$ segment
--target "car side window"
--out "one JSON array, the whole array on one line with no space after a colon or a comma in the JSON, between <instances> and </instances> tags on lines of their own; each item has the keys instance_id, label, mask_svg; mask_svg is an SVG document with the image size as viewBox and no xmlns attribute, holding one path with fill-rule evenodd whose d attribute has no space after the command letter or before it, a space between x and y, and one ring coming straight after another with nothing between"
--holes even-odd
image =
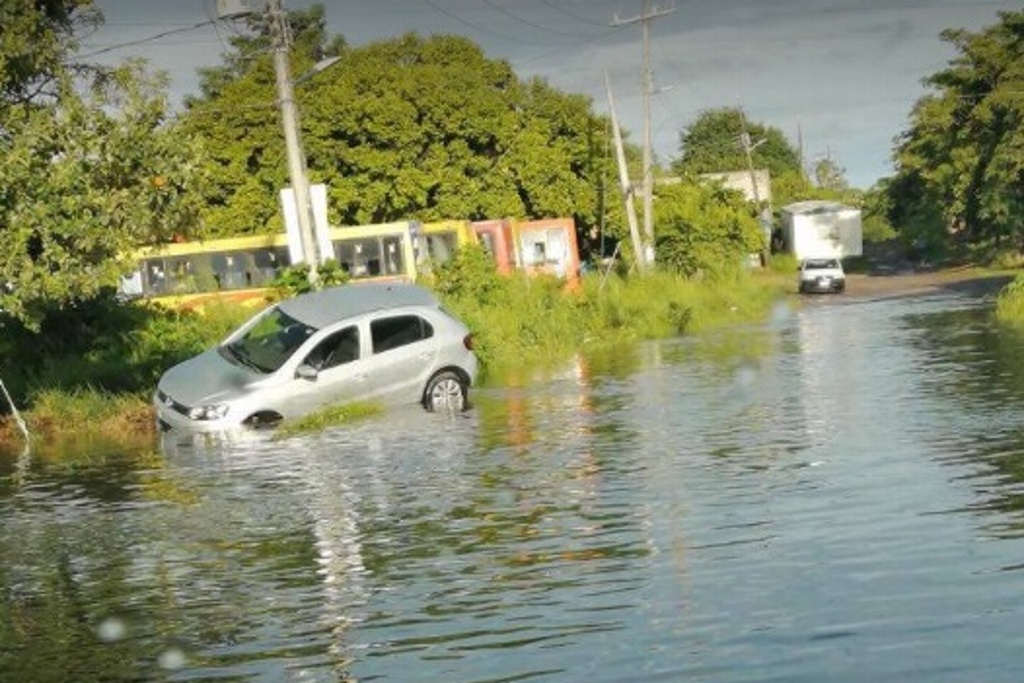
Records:
<instances>
[{"instance_id":1,"label":"car side window","mask_svg":"<svg viewBox=\"0 0 1024 683\"><path fill-rule=\"evenodd\" d=\"M372 321L370 325L374 354L381 353L429 338L433 336L433 329L429 322L416 315L406 315L382 318Z\"/></svg>"},{"instance_id":2,"label":"car side window","mask_svg":"<svg viewBox=\"0 0 1024 683\"><path fill-rule=\"evenodd\" d=\"M338 366L358 359L360 355L359 332L357 326L350 326L331 334L319 343L307 356L305 362L318 370L323 370Z\"/></svg>"}]
</instances>

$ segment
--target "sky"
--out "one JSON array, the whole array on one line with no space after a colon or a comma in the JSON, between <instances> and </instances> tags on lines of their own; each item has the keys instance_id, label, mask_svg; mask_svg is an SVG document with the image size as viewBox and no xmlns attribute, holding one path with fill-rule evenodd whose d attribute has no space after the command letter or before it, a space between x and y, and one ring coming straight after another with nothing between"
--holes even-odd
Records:
<instances>
[{"instance_id":1,"label":"sky","mask_svg":"<svg viewBox=\"0 0 1024 683\"><path fill-rule=\"evenodd\" d=\"M864 189L892 173L893 140L906 129L914 102L927 92L921 80L945 67L956 53L939 35L946 28L978 30L998 23L998 11L1018 11L1019 3L1000 0L650 0L649 43L653 85L650 122L653 152L662 164L681 156L680 135L704 110L740 106L750 121L779 129L803 154L807 165L827 156L844 169L851 185ZM521 78L542 77L560 91L589 96L597 113L609 113L604 74L609 75L618 121L633 142L642 143L644 126L643 87L644 44L641 23L629 21L643 16L645 0L322 0L330 34L340 34L354 47L408 33L463 35L481 46L488 57L507 60ZM216 20L218 0L95 0L107 20L103 28L83 40L81 52L107 64L130 57L142 57L170 75L172 102L197 91L197 68L220 64L230 36L244 28L237 20ZM286 10L309 7L311 0L283 0Z\"/></svg>"}]
</instances>

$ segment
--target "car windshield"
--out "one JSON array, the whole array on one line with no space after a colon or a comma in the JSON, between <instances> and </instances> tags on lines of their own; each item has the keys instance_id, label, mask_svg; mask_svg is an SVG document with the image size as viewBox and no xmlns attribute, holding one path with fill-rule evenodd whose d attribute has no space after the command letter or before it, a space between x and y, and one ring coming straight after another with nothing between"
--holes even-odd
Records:
<instances>
[{"instance_id":1,"label":"car windshield","mask_svg":"<svg viewBox=\"0 0 1024 683\"><path fill-rule=\"evenodd\" d=\"M276 371L285 363L306 340L316 332L315 328L295 319L275 307L260 318L258 322L239 338L218 348L221 355L231 362L244 366L263 374L268 374Z\"/></svg>"},{"instance_id":2,"label":"car windshield","mask_svg":"<svg viewBox=\"0 0 1024 683\"><path fill-rule=\"evenodd\" d=\"M834 260L809 260L805 262L805 269L818 269L839 268L839 263Z\"/></svg>"}]
</instances>

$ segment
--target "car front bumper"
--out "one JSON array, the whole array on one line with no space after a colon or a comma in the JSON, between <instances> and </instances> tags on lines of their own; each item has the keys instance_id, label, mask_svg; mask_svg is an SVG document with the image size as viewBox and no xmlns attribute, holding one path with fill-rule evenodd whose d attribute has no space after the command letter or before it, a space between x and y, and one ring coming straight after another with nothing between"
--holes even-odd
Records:
<instances>
[{"instance_id":1,"label":"car front bumper","mask_svg":"<svg viewBox=\"0 0 1024 683\"><path fill-rule=\"evenodd\" d=\"M823 293L842 292L845 288L845 278L821 277L816 278L801 280L799 286L800 292L815 293Z\"/></svg>"},{"instance_id":2,"label":"car front bumper","mask_svg":"<svg viewBox=\"0 0 1024 683\"><path fill-rule=\"evenodd\" d=\"M201 420L193 419L188 416L188 407L180 404L161 392L157 392L153 397L153 404L158 429L162 431L212 432L236 429L240 426L233 418L230 412L224 418L209 420Z\"/></svg>"}]
</instances>

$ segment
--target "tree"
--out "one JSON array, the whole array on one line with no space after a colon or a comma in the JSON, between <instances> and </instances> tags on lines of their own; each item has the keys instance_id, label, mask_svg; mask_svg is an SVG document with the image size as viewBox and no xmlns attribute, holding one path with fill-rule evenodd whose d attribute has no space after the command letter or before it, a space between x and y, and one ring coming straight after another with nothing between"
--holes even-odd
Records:
<instances>
[{"instance_id":1,"label":"tree","mask_svg":"<svg viewBox=\"0 0 1024 683\"><path fill-rule=\"evenodd\" d=\"M759 223L749 210L749 205L740 193L713 185L685 182L680 184L659 187L656 205L656 252L658 262L667 268L688 276L699 274L717 274L737 270L747 255L760 252L764 245Z\"/></svg>"},{"instance_id":2,"label":"tree","mask_svg":"<svg viewBox=\"0 0 1024 683\"><path fill-rule=\"evenodd\" d=\"M849 185L845 177L845 169L833 160L831 156L827 156L816 161L813 167L814 181L818 189L841 195L849 189Z\"/></svg>"},{"instance_id":3,"label":"tree","mask_svg":"<svg viewBox=\"0 0 1024 683\"><path fill-rule=\"evenodd\" d=\"M924 80L935 91L919 100L912 111L910 128L898 138L895 153L897 172L889 188L892 193L893 221L904 235L922 244L940 248L952 234L965 244L981 245L986 243L1024 249L1024 61L1024 12L999 12L999 23L976 33L960 29L943 31L942 38L953 45L959 53L946 68Z\"/></svg>"},{"instance_id":4,"label":"tree","mask_svg":"<svg viewBox=\"0 0 1024 683\"><path fill-rule=\"evenodd\" d=\"M734 171L749 168L741 137L745 130L755 147L752 152L753 166L757 168L767 168L773 177L789 172L803 173L798 152L790 145L780 130L754 122L745 122L743 112L738 108L721 108L704 111L696 121L681 133L680 158L673 163L673 170L680 174L696 174Z\"/></svg>"},{"instance_id":5,"label":"tree","mask_svg":"<svg viewBox=\"0 0 1024 683\"><path fill-rule=\"evenodd\" d=\"M597 224L602 207L602 177L615 177L606 154L607 123L593 114L588 99L560 93L541 80L520 81L506 61L487 59L478 46L463 38L448 36L421 37L411 34L340 52L341 61L297 87L304 147L311 181L327 184L330 222L347 225L403 220L474 219L505 217L530 218L573 215L581 229ZM208 173L218 179L208 194L204 220L216 234L281 231L277 193L287 182L284 149L274 104L273 74L268 60L254 58L244 76L218 86L216 96L194 101L184 120L187 130L203 142L210 154ZM299 55L296 64L311 64L312 57Z\"/></svg>"},{"instance_id":6,"label":"tree","mask_svg":"<svg viewBox=\"0 0 1024 683\"><path fill-rule=\"evenodd\" d=\"M232 49L224 55L224 65L199 68L199 95L186 97L185 103L188 108L217 99L230 84L243 78L253 70L255 62L268 66L274 45L272 28L266 13L255 13L246 18L248 33L236 33L227 39ZM305 10L291 10L287 15L288 32L292 41L290 52L298 66L303 69L323 59L340 55L347 47L344 38L338 36L332 39L328 39L324 6L316 4Z\"/></svg>"},{"instance_id":7,"label":"tree","mask_svg":"<svg viewBox=\"0 0 1024 683\"><path fill-rule=\"evenodd\" d=\"M73 30L96 19L90 2L23 2L2 0L3 26L0 42L0 73L4 74L0 138L0 310L5 317L36 327L47 314L112 291L126 269L123 258L140 244L169 239L172 233L189 229L195 220L191 189L197 180L192 147L166 124L166 79L149 76L139 62L112 69L66 66L75 43ZM12 35L12 25L25 34Z\"/></svg>"},{"instance_id":8,"label":"tree","mask_svg":"<svg viewBox=\"0 0 1024 683\"><path fill-rule=\"evenodd\" d=\"M17 105L38 105L45 101L52 101L58 94L58 74L65 72L69 56L77 46L75 38L79 32L95 28L102 20L102 16L94 6L92 0L0 0L0 109L0 129L6 128L11 112L10 107Z\"/></svg>"}]
</instances>

